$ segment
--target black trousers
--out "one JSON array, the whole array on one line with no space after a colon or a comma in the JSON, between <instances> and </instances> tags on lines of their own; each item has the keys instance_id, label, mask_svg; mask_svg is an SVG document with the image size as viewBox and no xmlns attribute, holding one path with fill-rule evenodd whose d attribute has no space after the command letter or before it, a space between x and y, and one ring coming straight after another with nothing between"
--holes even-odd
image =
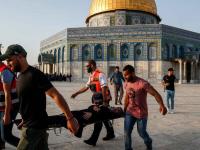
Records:
<instances>
[{"instance_id":1,"label":"black trousers","mask_svg":"<svg viewBox=\"0 0 200 150\"><path fill-rule=\"evenodd\" d=\"M107 136L110 135L114 135L114 131L113 127L111 123L112 122L108 120L106 121L98 122L94 124L94 129L92 134L90 138L88 139L94 143L96 143L100 134L100 133L102 129L103 123L106 128L107 132Z\"/></svg>"}]
</instances>

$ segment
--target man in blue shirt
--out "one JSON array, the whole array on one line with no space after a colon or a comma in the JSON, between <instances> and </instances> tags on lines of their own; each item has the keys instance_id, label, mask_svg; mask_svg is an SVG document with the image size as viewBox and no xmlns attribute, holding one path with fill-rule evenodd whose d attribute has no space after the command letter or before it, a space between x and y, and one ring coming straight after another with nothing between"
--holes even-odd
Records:
<instances>
[{"instance_id":1,"label":"man in blue shirt","mask_svg":"<svg viewBox=\"0 0 200 150\"><path fill-rule=\"evenodd\" d=\"M119 71L119 66L116 66L115 68L115 72L111 75L110 80L111 86L113 82L114 86L114 88L115 102L116 106L117 105L119 101L119 104L122 104L122 100L124 91L123 90L123 86L122 81L124 81L123 75L122 72ZM118 95L119 92L119 97Z\"/></svg>"}]
</instances>

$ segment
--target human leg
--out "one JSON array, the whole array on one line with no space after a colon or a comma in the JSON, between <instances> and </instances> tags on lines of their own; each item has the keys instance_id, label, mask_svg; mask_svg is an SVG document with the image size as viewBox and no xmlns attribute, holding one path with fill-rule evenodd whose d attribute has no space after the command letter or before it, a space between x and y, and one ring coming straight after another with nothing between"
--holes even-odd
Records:
<instances>
[{"instance_id":1,"label":"human leg","mask_svg":"<svg viewBox=\"0 0 200 150\"><path fill-rule=\"evenodd\" d=\"M116 84L114 84L114 91L115 101L115 105L119 104L118 103L118 88Z\"/></svg>"},{"instance_id":2,"label":"human leg","mask_svg":"<svg viewBox=\"0 0 200 150\"><path fill-rule=\"evenodd\" d=\"M107 131L107 135L102 139L105 140L105 141L108 140L115 138L114 130L112 124L110 120L106 120L108 121L103 121L103 122L105 126Z\"/></svg>"},{"instance_id":3,"label":"human leg","mask_svg":"<svg viewBox=\"0 0 200 150\"><path fill-rule=\"evenodd\" d=\"M123 88L122 84L119 88L120 94L119 99L119 103L122 104L122 100L124 92L123 89Z\"/></svg>"},{"instance_id":4,"label":"human leg","mask_svg":"<svg viewBox=\"0 0 200 150\"><path fill-rule=\"evenodd\" d=\"M3 136L3 131L2 133L3 127L3 120L4 112L0 112L0 149L1 149L5 148L5 144L4 139L3 141L1 137Z\"/></svg>"},{"instance_id":5,"label":"human leg","mask_svg":"<svg viewBox=\"0 0 200 150\"><path fill-rule=\"evenodd\" d=\"M124 123L124 135L125 141L124 139L125 143L125 150L132 150L132 138L131 136L134 125L136 121L136 117L135 119L131 114L127 113L126 112Z\"/></svg>"},{"instance_id":6,"label":"human leg","mask_svg":"<svg viewBox=\"0 0 200 150\"><path fill-rule=\"evenodd\" d=\"M147 118L142 118L144 119L137 119L137 129L140 136L141 137L143 138L144 142L147 147L147 150L151 150L152 148L152 140L146 130L147 124Z\"/></svg>"},{"instance_id":7,"label":"human leg","mask_svg":"<svg viewBox=\"0 0 200 150\"><path fill-rule=\"evenodd\" d=\"M166 100L168 110L169 112L171 108L170 107L170 102L169 104L170 99L170 95L171 95L169 90L166 90L165 100Z\"/></svg>"},{"instance_id":8,"label":"human leg","mask_svg":"<svg viewBox=\"0 0 200 150\"><path fill-rule=\"evenodd\" d=\"M20 141L17 147L17 150L49 150L48 147L48 134L45 129L40 130L34 129L25 128L23 127L21 132L21 136Z\"/></svg>"},{"instance_id":9,"label":"human leg","mask_svg":"<svg viewBox=\"0 0 200 150\"><path fill-rule=\"evenodd\" d=\"M18 144L20 139L12 134L13 125L13 121L11 121L11 123L7 125L4 125L3 130L4 130L3 132L4 134L3 139L10 144L16 147L17 147ZM13 106L13 108L10 115L11 115L11 120L15 120L18 113L18 106L14 105L16 106Z\"/></svg>"},{"instance_id":10,"label":"human leg","mask_svg":"<svg viewBox=\"0 0 200 150\"><path fill-rule=\"evenodd\" d=\"M171 91L171 108L173 114L174 112L174 101L175 91Z\"/></svg>"},{"instance_id":11,"label":"human leg","mask_svg":"<svg viewBox=\"0 0 200 150\"><path fill-rule=\"evenodd\" d=\"M90 145L95 146L101 131L103 124L102 122L97 122L99 123L95 123L94 126L94 130L91 136L88 140L84 140L85 143Z\"/></svg>"}]
</instances>

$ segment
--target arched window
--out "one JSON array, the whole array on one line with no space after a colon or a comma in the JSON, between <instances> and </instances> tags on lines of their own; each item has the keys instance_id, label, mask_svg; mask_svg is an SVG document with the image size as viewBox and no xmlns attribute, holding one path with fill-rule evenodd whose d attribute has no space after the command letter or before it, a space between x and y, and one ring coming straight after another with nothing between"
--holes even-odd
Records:
<instances>
[{"instance_id":1,"label":"arched window","mask_svg":"<svg viewBox=\"0 0 200 150\"><path fill-rule=\"evenodd\" d=\"M99 44L95 46L94 49L94 54L95 60L103 60L103 49L101 44Z\"/></svg>"},{"instance_id":2,"label":"arched window","mask_svg":"<svg viewBox=\"0 0 200 150\"><path fill-rule=\"evenodd\" d=\"M88 44L84 46L83 45L82 51L82 55L83 59L82 57L83 61L87 61L87 60L91 59L91 49L89 45Z\"/></svg>"},{"instance_id":3,"label":"arched window","mask_svg":"<svg viewBox=\"0 0 200 150\"><path fill-rule=\"evenodd\" d=\"M183 58L184 56L184 47L182 46L180 46L179 51L179 58Z\"/></svg>"},{"instance_id":4,"label":"arched window","mask_svg":"<svg viewBox=\"0 0 200 150\"><path fill-rule=\"evenodd\" d=\"M122 45L121 46L120 50L121 54L121 60L125 60L128 59L129 53L129 48L127 44L126 43Z\"/></svg>"},{"instance_id":5,"label":"arched window","mask_svg":"<svg viewBox=\"0 0 200 150\"><path fill-rule=\"evenodd\" d=\"M62 49L62 62L64 62L65 49L65 45Z\"/></svg>"},{"instance_id":6,"label":"arched window","mask_svg":"<svg viewBox=\"0 0 200 150\"><path fill-rule=\"evenodd\" d=\"M149 60L153 60L157 59L157 44L155 43L151 43L148 48L148 56Z\"/></svg>"},{"instance_id":7,"label":"arched window","mask_svg":"<svg viewBox=\"0 0 200 150\"><path fill-rule=\"evenodd\" d=\"M114 44L110 44L108 47L108 60L115 61L116 59L116 50L117 52L116 47Z\"/></svg>"},{"instance_id":8,"label":"arched window","mask_svg":"<svg viewBox=\"0 0 200 150\"><path fill-rule=\"evenodd\" d=\"M177 58L178 55L177 52L178 54L177 47L178 46L174 45L172 47L172 54L171 52L172 56L170 57L175 58Z\"/></svg>"},{"instance_id":9,"label":"arched window","mask_svg":"<svg viewBox=\"0 0 200 150\"><path fill-rule=\"evenodd\" d=\"M164 60L168 60L169 58L169 45L167 44L165 44L163 48L162 57Z\"/></svg>"},{"instance_id":10,"label":"arched window","mask_svg":"<svg viewBox=\"0 0 200 150\"><path fill-rule=\"evenodd\" d=\"M142 53L143 47L141 43L137 43L139 44L136 44L134 48L134 52L135 60L141 60L142 58Z\"/></svg>"},{"instance_id":11,"label":"arched window","mask_svg":"<svg viewBox=\"0 0 200 150\"><path fill-rule=\"evenodd\" d=\"M57 50L55 48L54 53L54 63L58 62L57 61Z\"/></svg>"},{"instance_id":12,"label":"arched window","mask_svg":"<svg viewBox=\"0 0 200 150\"><path fill-rule=\"evenodd\" d=\"M77 61L78 59L78 46L76 45L72 45L70 48L70 60L73 61Z\"/></svg>"},{"instance_id":13,"label":"arched window","mask_svg":"<svg viewBox=\"0 0 200 150\"><path fill-rule=\"evenodd\" d=\"M58 63L60 63L61 55L61 48L59 48L58 51Z\"/></svg>"}]
</instances>

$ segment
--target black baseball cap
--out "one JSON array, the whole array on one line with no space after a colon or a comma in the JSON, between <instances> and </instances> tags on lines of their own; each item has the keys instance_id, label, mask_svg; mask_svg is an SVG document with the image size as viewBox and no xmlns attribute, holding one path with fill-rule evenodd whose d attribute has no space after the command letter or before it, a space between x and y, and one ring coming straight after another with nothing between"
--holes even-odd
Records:
<instances>
[{"instance_id":1,"label":"black baseball cap","mask_svg":"<svg viewBox=\"0 0 200 150\"><path fill-rule=\"evenodd\" d=\"M174 71L174 69L173 68L169 68L168 71Z\"/></svg>"},{"instance_id":2,"label":"black baseball cap","mask_svg":"<svg viewBox=\"0 0 200 150\"><path fill-rule=\"evenodd\" d=\"M15 44L8 46L8 47L6 51L3 55L0 55L0 61L6 60L7 59L14 55L22 54L25 58L27 54L27 53L24 48L20 45L16 44Z\"/></svg>"}]
</instances>

